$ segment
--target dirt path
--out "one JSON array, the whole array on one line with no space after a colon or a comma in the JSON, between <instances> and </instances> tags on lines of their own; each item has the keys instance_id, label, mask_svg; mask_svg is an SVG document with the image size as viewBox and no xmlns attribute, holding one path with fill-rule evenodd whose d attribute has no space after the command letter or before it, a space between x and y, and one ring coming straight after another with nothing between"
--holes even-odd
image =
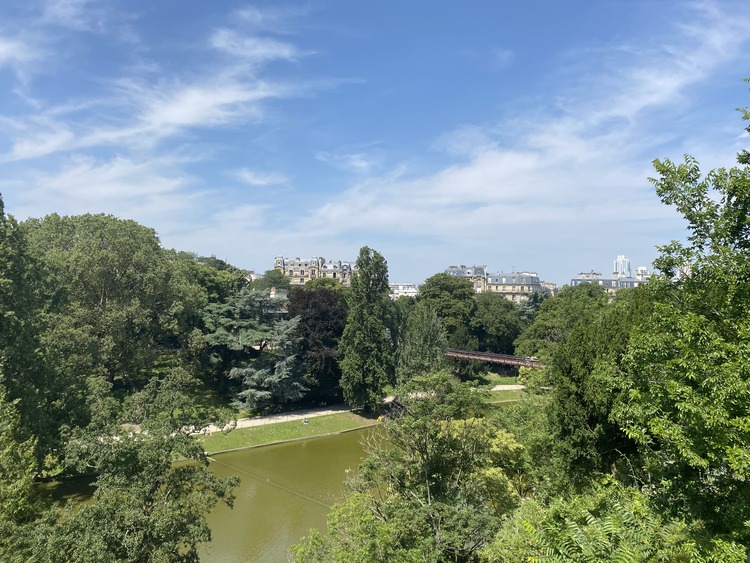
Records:
<instances>
[{"instance_id":1,"label":"dirt path","mask_svg":"<svg viewBox=\"0 0 750 563\"><path fill-rule=\"evenodd\" d=\"M491 391L502 391L521 390L525 389L525 385L515 384L508 384L506 385L497 385L492 388Z\"/></svg>"}]
</instances>

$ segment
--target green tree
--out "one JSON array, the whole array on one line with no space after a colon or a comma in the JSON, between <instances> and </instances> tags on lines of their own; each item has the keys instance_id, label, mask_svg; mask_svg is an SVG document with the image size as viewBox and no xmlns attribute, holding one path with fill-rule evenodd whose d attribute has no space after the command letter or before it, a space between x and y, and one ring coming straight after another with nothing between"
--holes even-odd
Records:
<instances>
[{"instance_id":1,"label":"green tree","mask_svg":"<svg viewBox=\"0 0 750 563\"><path fill-rule=\"evenodd\" d=\"M280 290L287 290L291 288L291 283L288 277L287 278L281 270L275 269L265 271L264 275L253 281L252 286L253 290L260 290L267 291L273 288Z\"/></svg>"},{"instance_id":2,"label":"green tree","mask_svg":"<svg viewBox=\"0 0 750 563\"><path fill-rule=\"evenodd\" d=\"M219 388L223 389L225 379L233 368L245 364L250 360L258 357L266 346L273 333L273 321L280 305L276 300L271 299L267 292L245 287L220 302L209 303L204 309L202 319L203 331L197 338L201 343L195 346L203 353L203 368L213 373L219 383Z\"/></svg>"},{"instance_id":3,"label":"green tree","mask_svg":"<svg viewBox=\"0 0 750 563\"><path fill-rule=\"evenodd\" d=\"M750 518L750 377L750 315L750 261L746 258L750 245L750 170L743 152L739 154L740 167L716 169L702 177L697 161L687 156L682 164L655 160L658 177L653 180L658 195L665 204L674 206L687 220L689 233L687 245L676 241L659 248L662 254L654 264L663 274L647 284L657 302L652 313L632 339L625 362L628 375L626 393L613 416L638 443L656 488L667 507L686 517L701 520L716 534L726 534L748 546L750 537L746 523Z\"/></svg>"},{"instance_id":4,"label":"green tree","mask_svg":"<svg viewBox=\"0 0 750 563\"><path fill-rule=\"evenodd\" d=\"M23 545L29 523L33 521L42 507L39 501L38 490L34 483L35 470L37 466L35 455L36 446L35 439L26 437L27 433L22 429L20 416L16 407L18 401L9 402L5 393L0 386L0 560L7 561L22 560L18 555L19 545Z\"/></svg>"},{"instance_id":5,"label":"green tree","mask_svg":"<svg viewBox=\"0 0 750 563\"><path fill-rule=\"evenodd\" d=\"M104 415L94 424L71 431L66 444L66 462L78 472L92 472L96 474L94 502L90 504L70 503L64 507L51 510L34 526L29 537L29 560L52 563L63 559L75 562L118 561L141 562L150 561L197 562L197 544L211 540L206 520L209 510L219 502L233 503L232 489L238 482L237 477L219 478L208 467L209 462L200 444L188 433L208 421L199 417L195 401L198 381L184 370L177 369L158 380L153 379L146 388L129 402L129 408L120 416L108 417ZM142 431L134 431L123 422L139 423ZM176 464L173 460L181 458L191 461Z\"/></svg>"},{"instance_id":6,"label":"green tree","mask_svg":"<svg viewBox=\"0 0 750 563\"><path fill-rule=\"evenodd\" d=\"M478 393L445 373L415 378L397 389L398 406L384 425L386 446L376 438L368 446L369 456L360 467L359 476L351 485L353 492L345 502L333 509L329 518L329 536L313 533L306 543L295 548L298 561L436 561L477 561L477 551L489 541L501 515L514 508L518 498L508 474L520 447L508 433L498 432L477 415L482 411L482 400Z\"/></svg>"},{"instance_id":7,"label":"green tree","mask_svg":"<svg viewBox=\"0 0 750 563\"><path fill-rule=\"evenodd\" d=\"M514 342L521 332L521 320L518 308L511 302L500 295L486 293L475 296L476 310L472 318L471 324L474 332L478 337L479 350L488 352L512 354L514 350Z\"/></svg>"},{"instance_id":8,"label":"green tree","mask_svg":"<svg viewBox=\"0 0 750 563\"><path fill-rule=\"evenodd\" d=\"M352 276L351 287L349 295L349 316L341 339L340 346L343 357L341 362L342 376L340 382L345 400L352 405L367 410L375 410L380 407L384 386L393 379L394 367L393 332L394 328L392 303L389 298L388 273L387 263L381 254L365 246L361 248L356 264L357 270Z\"/></svg>"},{"instance_id":9,"label":"green tree","mask_svg":"<svg viewBox=\"0 0 750 563\"><path fill-rule=\"evenodd\" d=\"M170 265L154 231L134 222L103 215L85 215L64 218L54 214L40 220L28 220L24 226L35 254L48 267L52 306L48 323L51 328L44 336L45 346L58 369L78 376L94 374L124 383L131 388L139 386L144 371L152 366L162 349L158 344L174 322L173 297L170 293Z\"/></svg>"},{"instance_id":10,"label":"green tree","mask_svg":"<svg viewBox=\"0 0 750 563\"><path fill-rule=\"evenodd\" d=\"M544 300L534 321L519 337L515 343L515 350L518 355L538 357L546 366L550 366L557 348L566 341L575 325L580 322L591 322L602 309L606 308L609 298L604 288L598 285L586 283L576 286L564 286L558 296ZM524 383L532 390L537 390L541 387L548 387L552 385L549 370L534 370L525 374Z\"/></svg>"},{"instance_id":11,"label":"green tree","mask_svg":"<svg viewBox=\"0 0 750 563\"><path fill-rule=\"evenodd\" d=\"M295 288L289 293L288 314L292 317L300 317L298 332L302 339L302 354L306 368L305 384L310 389L308 397L327 400L335 399L341 395L339 384L341 376L339 344L345 327L348 311L346 302L341 292L324 286L311 288L309 284L302 288ZM318 278L325 281L329 278Z\"/></svg>"},{"instance_id":12,"label":"green tree","mask_svg":"<svg viewBox=\"0 0 750 563\"><path fill-rule=\"evenodd\" d=\"M439 273L428 278L419 288L419 294L418 301L428 302L436 312L447 332L449 345L453 347L460 347L463 343L456 340L469 331L470 322L476 307L474 290L470 281L466 279L452 276L444 273Z\"/></svg>"},{"instance_id":13,"label":"green tree","mask_svg":"<svg viewBox=\"0 0 750 563\"><path fill-rule=\"evenodd\" d=\"M412 308L407 317L404 337L399 350L398 377L402 383L417 375L423 375L441 369L445 363L444 351L447 347L447 338L442 323L429 302L419 302Z\"/></svg>"},{"instance_id":14,"label":"green tree","mask_svg":"<svg viewBox=\"0 0 750 563\"><path fill-rule=\"evenodd\" d=\"M5 214L3 200L0 196L0 395L12 403L20 416L20 427L24 433L23 442L35 436L36 452L40 463L46 453L55 446L58 434L56 417L64 417L70 405L65 399L71 395L71 382L61 377L54 377L42 355L39 334L44 328L44 302L41 296L43 285L44 270L31 254L25 234L13 217Z\"/></svg>"},{"instance_id":15,"label":"green tree","mask_svg":"<svg viewBox=\"0 0 750 563\"><path fill-rule=\"evenodd\" d=\"M633 467L639 465L634 458L636 451L635 444L612 419L612 411L625 386L622 364L632 333L640 329L642 320L650 314L652 303L648 293L641 287L619 292L613 301L599 309L588 309L571 328L566 338L555 347L547 372L552 386L548 414L551 423L553 463L560 465L557 475L563 478L564 485L586 486L596 473L616 473L623 479L641 478L642 474L632 475Z\"/></svg>"},{"instance_id":16,"label":"green tree","mask_svg":"<svg viewBox=\"0 0 750 563\"><path fill-rule=\"evenodd\" d=\"M281 320L274 323L270 344L252 364L246 367L236 367L231 370L230 377L241 381L242 389L237 396L237 404L245 409L252 410L263 409L272 405L298 401L305 395L307 388L304 384L304 365L301 355L301 338L298 334L299 316L289 320Z\"/></svg>"}]
</instances>

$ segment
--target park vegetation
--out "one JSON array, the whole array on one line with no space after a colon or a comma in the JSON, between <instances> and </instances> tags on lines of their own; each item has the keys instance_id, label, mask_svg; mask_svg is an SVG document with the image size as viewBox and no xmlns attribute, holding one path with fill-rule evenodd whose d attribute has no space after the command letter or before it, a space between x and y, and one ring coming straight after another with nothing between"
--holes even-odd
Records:
<instances>
[{"instance_id":1,"label":"park vegetation","mask_svg":"<svg viewBox=\"0 0 750 563\"><path fill-rule=\"evenodd\" d=\"M271 270L258 280L224 261L163 248L155 232L135 222L105 215L49 216L18 222L0 206L0 561L197 561L197 545L211 538L204 516L218 503L232 504L237 479L214 476L197 433L209 424L222 425L240 414L262 414L288 408L344 401L365 415L384 415L383 429L366 444L369 456L349 484L349 495L330 512L328 534L314 532L293 550L298 561L386 562L643 561L745 562L750 544L750 176L750 153L741 151L737 167L701 173L696 159L654 161L656 195L686 218L688 237L661 247L655 276L646 285L610 296L597 284L563 288L555 298L540 293L519 307L496 295L476 295L468 281L438 273L424 282L417 299L389 299L387 262L377 250L362 247L349 289L324 279L293 289L281 272ZM520 401L493 405L484 394L486 367L444 358L445 347L535 356L546 368L519 374L528 389ZM94 502L59 504L42 494L38 482L80 475L90 475L95 484ZM382 405L387 393L395 395L390 407Z\"/></svg>"}]
</instances>

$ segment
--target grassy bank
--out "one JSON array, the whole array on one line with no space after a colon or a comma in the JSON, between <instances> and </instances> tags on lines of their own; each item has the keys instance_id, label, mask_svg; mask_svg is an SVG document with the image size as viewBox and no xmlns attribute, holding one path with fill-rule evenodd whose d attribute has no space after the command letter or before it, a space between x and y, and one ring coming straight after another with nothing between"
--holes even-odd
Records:
<instances>
[{"instance_id":1,"label":"grassy bank","mask_svg":"<svg viewBox=\"0 0 750 563\"><path fill-rule=\"evenodd\" d=\"M522 390L503 390L501 391L492 391L488 393L488 397L487 402L492 404L509 401L513 401L520 400L525 392Z\"/></svg>"},{"instance_id":2,"label":"grassy bank","mask_svg":"<svg viewBox=\"0 0 750 563\"><path fill-rule=\"evenodd\" d=\"M307 424L300 420L282 422L247 428L238 428L228 433L216 432L209 436L202 436L198 437L202 444L205 451L211 453L233 449L267 444L289 440L309 437L348 430L362 426L376 424L375 420L363 417L350 412L344 412L323 416L309 418Z\"/></svg>"}]
</instances>

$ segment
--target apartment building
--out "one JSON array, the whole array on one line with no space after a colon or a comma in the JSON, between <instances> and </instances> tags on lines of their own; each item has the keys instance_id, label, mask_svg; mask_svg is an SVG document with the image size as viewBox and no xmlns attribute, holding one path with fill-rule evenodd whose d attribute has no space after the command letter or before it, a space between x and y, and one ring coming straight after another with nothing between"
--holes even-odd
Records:
<instances>
[{"instance_id":1,"label":"apartment building","mask_svg":"<svg viewBox=\"0 0 750 563\"><path fill-rule=\"evenodd\" d=\"M533 272L514 272L510 273L500 272L486 275L486 292L491 293L499 294L516 304L527 300L531 294L537 291L547 291L547 288L541 282L537 273ZM547 286L551 285L545 282Z\"/></svg>"},{"instance_id":2,"label":"apartment building","mask_svg":"<svg viewBox=\"0 0 750 563\"><path fill-rule=\"evenodd\" d=\"M296 286L303 285L310 281L320 278L333 279L338 281L348 287L351 283L351 276L357 269L355 262L326 260L322 257L314 257L306 259L296 258L292 259L279 256L274 259L274 269L282 271L289 278L291 285Z\"/></svg>"}]
</instances>

